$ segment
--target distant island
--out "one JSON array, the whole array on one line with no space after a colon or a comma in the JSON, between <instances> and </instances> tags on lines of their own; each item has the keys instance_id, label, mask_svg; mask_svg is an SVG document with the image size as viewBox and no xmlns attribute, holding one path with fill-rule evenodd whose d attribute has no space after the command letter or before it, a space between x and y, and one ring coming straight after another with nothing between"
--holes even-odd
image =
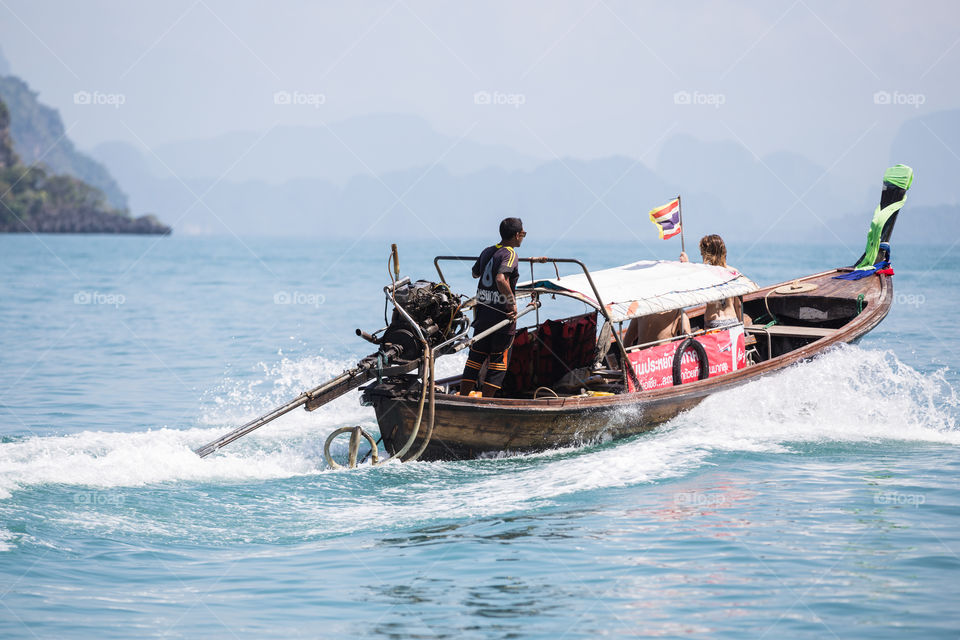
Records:
<instances>
[{"instance_id":1,"label":"distant island","mask_svg":"<svg viewBox=\"0 0 960 640\"><path fill-rule=\"evenodd\" d=\"M118 209L110 205L104 192L75 177L62 173L56 173L43 164L24 165L15 150L10 130L11 122L10 111L4 101L0 99L0 232L142 234L169 234L172 230L151 215L133 218L126 209Z\"/></svg>"}]
</instances>

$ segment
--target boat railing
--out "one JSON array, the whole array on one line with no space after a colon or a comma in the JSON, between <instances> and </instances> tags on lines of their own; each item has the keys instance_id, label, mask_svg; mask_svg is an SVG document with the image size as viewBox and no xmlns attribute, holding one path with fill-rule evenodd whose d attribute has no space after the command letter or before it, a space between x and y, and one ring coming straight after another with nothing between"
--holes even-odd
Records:
<instances>
[{"instance_id":1,"label":"boat railing","mask_svg":"<svg viewBox=\"0 0 960 640\"><path fill-rule=\"evenodd\" d=\"M701 336L714 331L718 331L718 329L701 329L688 333L683 333L678 335L638 344L632 345L627 347L627 352L631 353L655 346L671 342L684 340L688 338ZM731 327L724 327L724 329L731 328L735 328L738 326L744 327L742 323L739 325L734 325Z\"/></svg>"},{"instance_id":2,"label":"boat railing","mask_svg":"<svg viewBox=\"0 0 960 640\"><path fill-rule=\"evenodd\" d=\"M559 280L560 278L558 264L574 264L580 267L594 294L597 309L608 323L613 326L612 320L587 266L581 260L574 258L564 258L535 257L531 258L518 258L522 262L528 262L531 266L531 282L536 282L533 273L533 264L552 263ZM477 257L461 256L435 256L434 263L442 283L447 284L443 273L440 267L439 261L476 262ZM639 380L631 367L624 367L624 384L627 385L628 374L636 388L640 388ZM625 346L618 332L613 330L614 337L625 362L628 354ZM537 318L539 325L539 312Z\"/></svg>"},{"instance_id":3,"label":"boat railing","mask_svg":"<svg viewBox=\"0 0 960 640\"><path fill-rule=\"evenodd\" d=\"M558 267L558 263L576 263L582 268L589 278L589 273L585 265L578 259L560 258L532 257L534 258L517 258L521 262L528 262L531 266L531 280L533 280L533 264L553 263L555 269L556 277L561 278ZM438 262L443 261L475 262L478 260L478 256L436 256L434 259L434 264L442 282L446 284L445 277Z\"/></svg>"}]
</instances>

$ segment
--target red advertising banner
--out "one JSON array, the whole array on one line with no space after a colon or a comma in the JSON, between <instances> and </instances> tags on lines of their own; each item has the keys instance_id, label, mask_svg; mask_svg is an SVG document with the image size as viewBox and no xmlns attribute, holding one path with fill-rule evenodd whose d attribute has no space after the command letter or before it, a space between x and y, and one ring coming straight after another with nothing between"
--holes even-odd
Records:
<instances>
[{"instance_id":1,"label":"red advertising banner","mask_svg":"<svg viewBox=\"0 0 960 640\"><path fill-rule=\"evenodd\" d=\"M694 338L705 348L709 369L709 377L719 376L743 368L746 364L744 331L742 325L733 328L719 330ZM629 353L629 359L643 390L650 390L673 386L673 364L676 350L685 339L679 338L672 342ZM692 348L687 348L681 359L681 382L685 383L697 380L699 376L699 366L698 353ZM628 386L630 391L634 391L632 380L628 377Z\"/></svg>"}]
</instances>

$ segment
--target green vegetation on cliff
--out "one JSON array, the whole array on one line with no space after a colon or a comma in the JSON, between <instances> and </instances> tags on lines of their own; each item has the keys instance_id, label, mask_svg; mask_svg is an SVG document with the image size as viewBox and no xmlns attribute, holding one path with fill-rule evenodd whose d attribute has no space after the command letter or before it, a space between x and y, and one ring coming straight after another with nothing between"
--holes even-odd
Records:
<instances>
[{"instance_id":1,"label":"green vegetation on cliff","mask_svg":"<svg viewBox=\"0 0 960 640\"><path fill-rule=\"evenodd\" d=\"M135 219L128 216L126 210L117 210L108 205L103 192L72 176L52 173L42 165L28 167L23 164L14 150L10 134L10 113L5 103L0 100L0 232L123 233L170 233L170 229L150 215Z\"/></svg>"},{"instance_id":2,"label":"green vegetation on cliff","mask_svg":"<svg viewBox=\"0 0 960 640\"><path fill-rule=\"evenodd\" d=\"M25 82L14 76L0 77L0 99L7 104L11 118L11 135L14 147L24 164L33 165L39 161L58 174L65 174L75 177L100 190L106 195L107 202L115 209L127 209L127 197L105 167L94 159L76 150L70 139L65 134L65 129L58 111L39 102L36 95Z\"/></svg>"}]
</instances>

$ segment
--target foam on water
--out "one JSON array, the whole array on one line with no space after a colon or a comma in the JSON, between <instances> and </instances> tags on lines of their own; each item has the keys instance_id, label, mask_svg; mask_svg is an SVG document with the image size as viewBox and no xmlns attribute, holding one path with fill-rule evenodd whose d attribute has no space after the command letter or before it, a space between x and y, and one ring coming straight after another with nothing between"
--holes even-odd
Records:
<instances>
[{"instance_id":1,"label":"foam on water","mask_svg":"<svg viewBox=\"0 0 960 640\"><path fill-rule=\"evenodd\" d=\"M32 485L52 483L101 487L135 486L170 481L212 481L279 478L318 472L323 467L306 441L331 430L323 428L350 422L372 422L372 412L359 404L356 394L350 394L315 412L295 411L233 445L222 454L200 460L192 450L273 407L294 398L303 390L342 371L347 364L322 358L309 358L299 361L283 360L272 368L264 367L264 377L251 381L226 381L198 420L201 427L186 429L159 428L143 432L110 432L88 431L66 436L36 437L0 444L0 498L9 497L12 490Z\"/></svg>"},{"instance_id":2,"label":"foam on water","mask_svg":"<svg viewBox=\"0 0 960 640\"><path fill-rule=\"evenodd\" d=\"M336 376L357 363L346 359L331 360L320 356L316 356L295 360L284 358L274 365L258 364L263 374L254 380L245 381L225 380L213 393L211 404L200 416L199 421L201 425L223 428L242 424L297 397L300 393ZM295 411L285 416L256 434L295 429L304 426L326 425L348 421L368 421L372 419L373 413L360 405L355 392L345 395L313 412Z\"/></svg>"},{"instance_id":3,"label":"foam on water","mask_svg":"<svg viewBox=\"0 0 960 640\"><path fill-rule=\"evenodd\" d=\"M327 434L341 426L359 424L376 428L373 410L360 405L357 392L352 392L312 412L297 409L231 445L216 455L200 460L191 450L296 397L303 391L341 373L356 362L312 357L294 361L285 358L271 366L261 363L262 376L250 381L226 380L214 393L210 405L197 420L203 426L187 429L160 428L142 432L113 432L89 431L63 436L34 437L0 444L0 498L7 498L18 488L44 484L62 484L101 487L132 487L171 481L235 481L291 477L323 471L322 446ZM438 377L461 372L465 355L438 361ZM332 449L346 448L346 438Z\"/></svg>"},{"instance_id":4,"label":"foam on water","mask_svg":"<svg viewBox=\"0 0 960 640\"><path fill-rule=\"evenodd\" d=\"M32 485L51 483L103 487L134 486L178 480L202 481L207 480L283 477L316 471L315 462L308 461L297 452L286 450L258 453L255 465L248 457L234 453L207 459L209 465L198 464L199 459L190 448L216 436L222 430L212 429L196 429L184 430L160 429L139 433L89 432L57 437L35 437L0 445L0 497L8 498L12 490Z\"/></svg>"},{"instance_id":5,"label":"foam on water","mask_svg":"<svg viewBox=\"0 0 960 640\"><path fill-rule=\"evenodd\" d=\"M358 529L358 522L402 525L448 517L477 517L548 506L559 497L586 491L662 481L681 476L710 463L711 456L727 453L757 453L797 455L812 444L880 442L889 441L960 445L960 431L957 424L958 397L942 371L926 376L898 361L892 353L843 346L815 360L753 382L738 389L713 396L656 431L619 444L588 449L580 455L570 449L471 464L467 477L455 482L444 481L464 463L414 463L381 470L364 470L372 481L375 474L402 474L403 491L377 491L347 508L325 510L324 522L336 531Z\"/></svg>"},{"instance_id":6,"label":"foam on water","mask_svg":"<svg viewBox=\"0 0 960 640\"><path fill-rule=\"evenodd\" d=\"M777 375L768 376L735 390L709 398L690 412L674 420L688 435L716 448L740 449L747 446L764 447L794 443L851 442L892 440L960 444L957 418L960 401L956 391L947 380L947 369L923 374L899 361L891 351L866 350L855 346L842 346L810 362L795 366Z\"/></svg>"},{"instance_id":7,"label":"foam on water","mask_svg":"<svg viewBox=\"0 0 960 640\"><path fill-rule=\"evenodd\" d=\"M811 444L899 441L960 445L957 415L960 402L955 389L947 382L944 370L926 376L900 362L892 353L844 346L819 358L709 398L651 434L630 440L622 445L600 448L582 456L566 457L561 465L536 465L525 472L514 487L497 486L501 478L484 479L486 496L520 495L530 498L547 498L580 491L655 481L683 474L705 462L712 454L734 452L793 454Z\"/></svg>"},{"instance_id":8,"label":"foam on water","mask_svg":"<svg viewBox=\"0 0 960 640\"><path fill-rule=\"evenodd\" d=\"M562 496L589 490L669 480L711 463L711 456L731 452L798 455L812 444L892 441L960 445L957 417L960 401L942 371L924 375L900 362L892 353L844 346L816 359L711 398L652 433L612 445L471 462L398 464L343 472L325 471L321 450L325 435L339 426L360 423L375 427L371 409L361 407L354 392L313 413L298 411L201 461L191 449L343 369L345 363L318 358L282 362L265 370L264 379L251 384L229 383L201 420L203 427L180 430L166 428L134 433L86 432L68 436L36 437L0 444L0 492L7 499L18 489L54 484L88 487L136 487L158 483L230 483L313 475L311 498L276 511L297 512L289 527L303 536L328 535L373 526L400 525L450 517L482 516L545 506ZM118 528L143 527L146 534L154 525L129 521L121 514L90 514L104 527L112 516ZM447 362L440 376L457 371L461 363ZM269 382L269 392L257 391Z\"/></svg>"}]
</instances>

